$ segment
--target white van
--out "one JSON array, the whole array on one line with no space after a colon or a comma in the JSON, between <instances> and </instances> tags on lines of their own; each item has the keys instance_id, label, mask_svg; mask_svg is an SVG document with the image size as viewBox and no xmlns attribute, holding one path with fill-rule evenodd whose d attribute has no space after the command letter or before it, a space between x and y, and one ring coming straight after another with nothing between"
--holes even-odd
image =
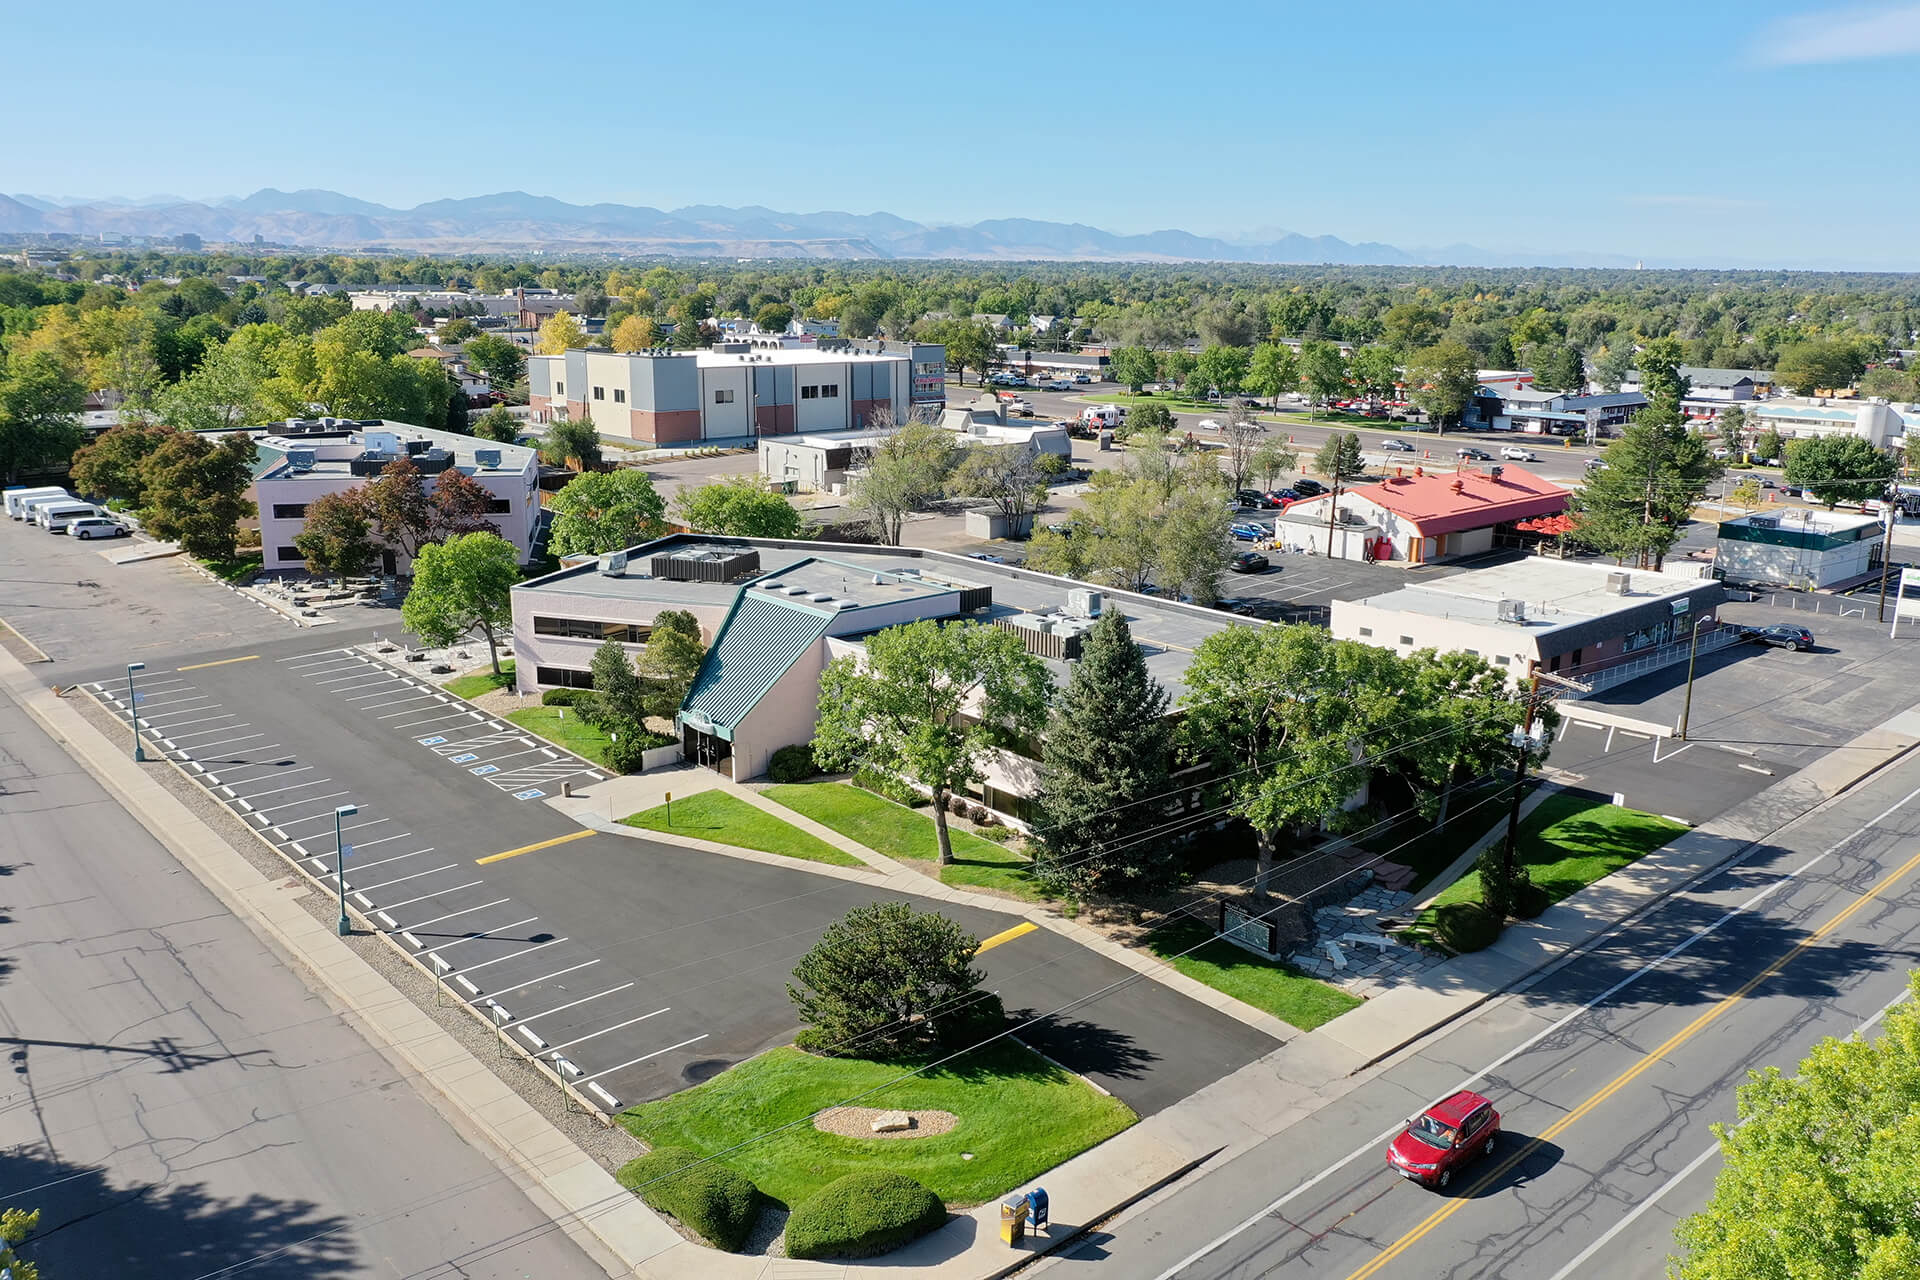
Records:
<instances>
[{"instance_id":1,"label":"white van","mask_svg":"<svg viewBox=\"0 0 1920 1280\"><path fill-rule=\"evenodd\" d=\"M1081 420L1086 425L1100 428L1113 429L1124 423L1127 413L1125 407L1116 405L1099 405L1086 408L1082 413Z\"/></svg>"},{"instance_id":2,"label":"white van","mask_svg":"<svg viewBox=\"0 0 1920 1280\"><path fill-rule=\"evenodd\" d=\"M15 486L4 490L5 509L9 518L17 520L26 518L25 505L34 499L71 497L66 490L57 486Z\"/></svg>"},{"instance_id":3,"label":"white van","mask_svg":"<svg viewBox=\"0 0 1920 1280\"><path fill-rule=\"evenodd\" d=\"M69 501L62 503L49 503L36 508L34 519L36 524L50 532L58 534L64 533L75 520L100 516L105 514L91 502Z\"/></svg>"},{"instance_id":4,"label":"white van","mask_svg":"<svg viewBox=\"0 0 1920 1280\"><path fill-rule=\"evenodd\" d=\"M98 538L114 538L130 536L130 529L118 520L103 516L87 516L75 520L67 526L67 535L78 540L90 540Z\"/></svg>"},{"instance_id":5,"label":"white van","mask_svg":"<svg viewBox=\"0 0 1920 1280\"><path fill-rule=\"evenodd\" d=\"M64 490L59 490L52 494L30 498L21 503L19 518L30 523L35 523L39 509L48 505L71 504L79 501L72 494Z\"/></svg>"}]
</instances>

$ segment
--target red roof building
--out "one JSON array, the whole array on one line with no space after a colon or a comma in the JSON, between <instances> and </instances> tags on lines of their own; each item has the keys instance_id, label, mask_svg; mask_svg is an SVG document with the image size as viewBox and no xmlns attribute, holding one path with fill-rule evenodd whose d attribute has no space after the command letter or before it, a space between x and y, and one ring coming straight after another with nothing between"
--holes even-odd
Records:
<instances>
[{"instance_id":1,"label":"red roof building","mask_svg":"<svg viewBox=\"0 0 1920 1280\"><path fill-rule=\"evenodd\" d=\"M1291 505L1277 524L1276 539L1289 550L1311 550L1340 558L1421 563L1469 556L1492 549L1501 535L1514 535L1517 522L1562 514L1567 509L1570 491L1518 466L1502 465L1431 473L1420 469L1372 483Z\"/></svg>"}]
</instances>

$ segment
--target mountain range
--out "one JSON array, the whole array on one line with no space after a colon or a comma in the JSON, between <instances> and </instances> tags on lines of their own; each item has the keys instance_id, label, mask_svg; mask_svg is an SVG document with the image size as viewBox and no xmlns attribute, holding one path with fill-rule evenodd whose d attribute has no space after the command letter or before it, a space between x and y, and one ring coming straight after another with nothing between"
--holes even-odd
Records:
<instances>
[{"instance_id":1,"label":"mountain range","mask_svg":"<svg viewBox=\"0 0 1920 1280\"><path fill-rule=\"evenodd\" d=\"M888 213L786 213L762 207L690 206L669 211L610 203L579 205L517 191L423 203L411 209L397 209L327 190L283 191L267 188L246 196L196 201L173 196L87 198L0 194L0 234L53 233L171 238L189 232L209 242L263 242L304 247L350 249L377 246L423 252L485 251L620 252L702 257L771 257L837 259L939 259L1506 266L1631 266L1631 261L1611 255L1495 253L1464 244L1423 251L1274 229L1230 240L1175 229L1124 235L1077 223L1005 218L963 225L922 224Z\"/></svg>"}]
</instances>

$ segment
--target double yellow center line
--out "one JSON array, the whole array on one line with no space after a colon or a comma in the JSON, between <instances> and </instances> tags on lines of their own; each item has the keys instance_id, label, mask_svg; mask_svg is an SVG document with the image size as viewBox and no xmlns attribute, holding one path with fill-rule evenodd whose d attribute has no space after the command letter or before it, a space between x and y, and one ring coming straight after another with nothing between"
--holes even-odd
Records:
<instances>
[{"instance_id":1,"label":"double yellow center line","mask_svg":"<svg viewBox=\"0 0 1920 1280\"><path fill-rule=\"evenodd\" d=\"M1346 1280L1368 1280L1471 1202L1476 1194L1501 1178L1594 1109L1605 1103L1670 1053L1720 1017L1765 982L1835 931L1895 882L1920 866L1918 853L1732 993L1698 1015L1683 1028L1639 1059L1636 1063L1478 1179L1462 1197L1448 1202L1367 1264L1352 1273Z\"/></svg>"}]
</instances>

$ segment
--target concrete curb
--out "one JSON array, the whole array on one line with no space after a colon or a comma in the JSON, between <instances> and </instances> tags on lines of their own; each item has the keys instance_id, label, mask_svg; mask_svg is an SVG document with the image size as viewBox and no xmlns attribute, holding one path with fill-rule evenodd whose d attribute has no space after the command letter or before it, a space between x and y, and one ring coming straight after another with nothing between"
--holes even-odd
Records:
<instances>
[{"instance_id":1,"label":"concrete curb","mask_svg":"<svg viewBox=\"0 0 1920 1280\"><path fill-rule=\"evenodd\" d=\"M29 637L16 626L4 618L0 618L0 626L4 626L8 634L18 641L25 647L39 656L34 660L38 663L52 663L53 659Z\"/></svg>"}]
</instances>

